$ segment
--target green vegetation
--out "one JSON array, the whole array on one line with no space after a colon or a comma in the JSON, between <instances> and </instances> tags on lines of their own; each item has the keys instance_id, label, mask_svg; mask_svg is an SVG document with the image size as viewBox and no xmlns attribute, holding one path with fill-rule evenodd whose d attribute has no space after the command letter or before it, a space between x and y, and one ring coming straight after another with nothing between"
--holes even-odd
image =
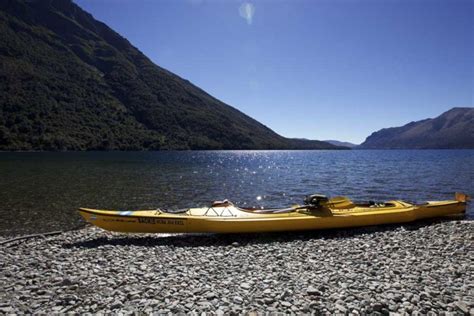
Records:
<instances>
[{"instance_id":1,"label":"green vegetation","mask_svg":"<svg viewBox=\"0 0 474 316\"><path fill-rule=\"evenodd\" d=\"M0 150L137 150L182 149L304 149L339 148L326 142L287 139L237 110L219 101L189 82L154 64L125 39L68 0L7 0L0 3Z\"/></svg>"}]
</instances>

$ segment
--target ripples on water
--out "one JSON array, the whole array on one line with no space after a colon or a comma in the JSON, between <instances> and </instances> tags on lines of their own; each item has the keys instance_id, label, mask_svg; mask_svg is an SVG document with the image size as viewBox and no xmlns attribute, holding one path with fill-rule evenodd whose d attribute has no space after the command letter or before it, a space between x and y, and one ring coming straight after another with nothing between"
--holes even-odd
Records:
<instances>
[{"instance_id":1,"label":"ripples on water","mask_svg":"<svg viewBox=\"0 0 474 316\"><path fill-rule=\"evenodd\" d=\"M306 194L346 195L356 200L376 200L401 199L412 201L451 199L455 191L462 191L474 196L474 150L354 150L350 151L198 151L176 152L99 152L55 153L0 153L0 234L14 234L67 228L80 224L81 220L75 211L79 207L128 210L133 209L151 209L159 207L181 208L192 206L205 206L214 200L226 198L242 206L255 206L274 207L300 203ZM472 205L467 213L473 214Z\"/></svg>"}]
</instances>

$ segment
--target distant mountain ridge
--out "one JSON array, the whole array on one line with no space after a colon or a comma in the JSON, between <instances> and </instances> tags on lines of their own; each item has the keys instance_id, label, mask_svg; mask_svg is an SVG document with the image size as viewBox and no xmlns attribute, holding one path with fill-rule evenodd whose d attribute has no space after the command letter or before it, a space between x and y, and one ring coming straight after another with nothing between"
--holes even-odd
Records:
<instances>
[{"instance_id":1,"label":"distant mountain ridge","mask_svg":"<svg viewBox=\"0 0 474 316\"><path fill-rule=\"evenodd\" d=\"M348 142L341 141L335 140L323 140L326 142L337 146L341 146L351 148L357 147L359 145Z\"/></svg>"},{"instance_id":2,"label":"distant mountain ridge","mask_svg":"<svg viewBox=\"0 0 474 316\"><path fill-rule=\"evenodd\" d=\"M0 7L0 150L116 150L193 149L336 149L340 147L320 141L288 139L279 135L264 125L234 108L216 99L191 83L156 65L124 38L69 0L2 0Z\"/></svg>"},{"instance_id":3,"label":"distant mountain ridge","mask_svg":"<svg viewBox=\"0 0 474 316\"><path fill-rule=\"evenodd\" d=\"M470 107L458 107L445 112L436 118L423 120L409 123L401 127L385 128L370 135L358 148L367 149L458 149L463 148L474 149L474 108Z\"/></svg>"}]
</instances>

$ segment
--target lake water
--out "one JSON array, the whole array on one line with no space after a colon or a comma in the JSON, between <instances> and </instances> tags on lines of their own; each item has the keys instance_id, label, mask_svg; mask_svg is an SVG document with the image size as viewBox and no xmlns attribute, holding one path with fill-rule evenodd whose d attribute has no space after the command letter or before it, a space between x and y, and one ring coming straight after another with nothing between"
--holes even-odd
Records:
<instances>
[{"instance_id":1,"label":"lake water","mask_svg":"<svg viewBox=\"0 0 474 316\"><path fill-rule=\"evenodd\" d=\"M376 200L399 199L414 201L452 199L455 191L462 191L474 197L474 150L354 150L350 151L198 151L176 152L87 152L41 153L0 153L0 234L11 235L71 228L84 223L75 210L79 207L128 210L141 209L151 209L159 207L178 208L209 205L211 201L226 198L242 206L256 206L275 207L301 203L305 195L316 193L330 195L346 195L356 200ZM468 208L468 217L474 217L473 204Z\"/></svg>"}]
</instances>

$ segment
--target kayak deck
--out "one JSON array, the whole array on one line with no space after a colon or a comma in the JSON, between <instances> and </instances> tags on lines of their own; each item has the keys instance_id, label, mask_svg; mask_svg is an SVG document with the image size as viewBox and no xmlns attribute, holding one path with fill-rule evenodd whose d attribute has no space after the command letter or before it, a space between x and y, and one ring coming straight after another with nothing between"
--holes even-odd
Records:
<instances>
[{"instance_id":1,"label":"kayak deck","mask_svg":"<svg viewBox=\"0 0 474 316\"><path fill-rule=\"evenodd\" d=\"M466 208L466 202L457 200L439 201L434 201L419 205L412 204L401 201L390 201L378 204L348 204L347 200L342 203L333 205L329 204L324 207L314 208L307 206L296 206L285 209L264 210L239 208L230 203L201 208L191 208L179 213L169 213L159 209L155 210L123 211L111 211L80 208L79 212L87 222L110 231L146 233L243 233L285 231L308 230L364 226L410 222L421 219L463 214Z\"/></svg>"}]
</instances>

